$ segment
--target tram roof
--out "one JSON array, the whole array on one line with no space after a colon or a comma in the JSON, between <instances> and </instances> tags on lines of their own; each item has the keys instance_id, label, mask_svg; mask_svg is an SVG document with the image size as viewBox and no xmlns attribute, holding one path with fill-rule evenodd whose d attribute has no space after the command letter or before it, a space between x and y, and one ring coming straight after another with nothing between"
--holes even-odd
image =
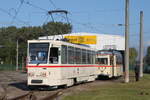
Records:
<instances>
[{"instance_id":1,"label":"tram roof","mask_svg":"<svg viewBox=\"0 0 150 100\"><path fill-rule=\"evenodd\" d=\"M28 43L47 43L45 42L52 43L57 45L61 45L59 46L64 45L65 45L74 47L84 49L97 51L95 49L90 47L89 45L87 48L87 46L80 44L82 45L78 44L75 44L63 41L57 40L46 40L42 39L44 40L39 39L37 40L28 40Z\"/></svg>"}]
</instances>

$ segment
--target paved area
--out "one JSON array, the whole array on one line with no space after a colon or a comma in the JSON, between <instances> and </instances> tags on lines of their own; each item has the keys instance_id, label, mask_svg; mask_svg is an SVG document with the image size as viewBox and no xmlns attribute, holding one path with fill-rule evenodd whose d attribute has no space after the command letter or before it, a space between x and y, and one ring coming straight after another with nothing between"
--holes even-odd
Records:
<instances>
[{"instance_id":1,"label":"paved area","mask_svg":"<svg viewBox=\"0 0 150 100\"><path fill-rule=\"evenodd\" d=\"M11 98L25 94L29 92L30 92L30 91L27 86L27 74L25 72L17 71L19 72L13 71L0 71L0 95L1 93L0 98L2 94L4 94L8 97L6 98ZM62 91L63 93L63 95L69 95L71 93L76 93L80 91L84 91L88 90L93 87L102 85L103 84L111 84L113 82L121 82L121 80L119 79L110 79L108 80L99 80L92 82L78 85L70 87L71 88L63 89L57 89L53 90L55 89L49 90L36 90L32 91L37 98L42 98L48 95L50 95L58 91Z\"/></svg>"}]
</instances>

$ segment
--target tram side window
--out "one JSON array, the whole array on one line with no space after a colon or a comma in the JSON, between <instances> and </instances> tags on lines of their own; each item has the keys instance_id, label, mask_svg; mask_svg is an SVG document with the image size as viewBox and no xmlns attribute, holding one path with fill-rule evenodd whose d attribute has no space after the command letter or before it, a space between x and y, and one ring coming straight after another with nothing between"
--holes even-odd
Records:
<instances>
[{"instance_id":1,"label":"tram side window","mask_svg":"<svg viewBox=\"0 0 150 100\"><path fill-rule=\"evenodd\" d=\"M92 64L95 64L96 54L96 52L92 51L92 55L91 53L92 57L91 56L92 60L91 58L92 61Z\"/></svg>"},{"instance_id":2,"label":"tram side window","mask_svg":"<svg viewBox=\"0 0 150 100\"><path fill-rule=\"evenodd\" d=\"M87 51L87 62L88 64L92 64L92 52L91 51Z\"/></svg>"},{"instance_id":3,"label":"tram side window","mask_svg":"<svg viewBox=\"0 0 150 100\"><path fill-rule=\"evenodd\" d=\"M95 59L93 56L92 51L90 51L90 64L94 64L93 61L93 59Z\"/></svg>"},{"instance_id":4,"label":"tram side window","mask_svg":"<svg viewBox=\"0 0 150 100\"><path fill-rule=\"evenodd\" d=\"M67 64L67 46L62 45L61 56L61 63L63 64Z\"/></svg>"},{"instance_id":5,"label":"tram side window","mask_svg":"<svg viewBox=\"0 0 150 100\"><path fill-rule=\"evenodd\" d=\"M72 47L68 47L68 63L70 64L74 64L74 48Z\"/></svg>"},{"instance_id":6,"label":"tram side window","mask_svg":"<svg viewBox=\"0 0 150 100\"><path fill-rule=\"evenodd\" d=\"M77 48L75 48L75 63L77 64L81 64L82 63L81 60L81 56L82 58L81 53L81 49Z\"/></svg>"},{"instance_id":7,"label":"tram side window","mask_svg":"<svg viewBox=\"0 0 150 100\"><path fill-rule=\"evenodd\" d=\"M82 64L86 64L87 63L86 50L82 49Z\"/></svg>"},{"instance_id":8,"label":"tram side window","mask_svg":"<svg viewBox=\"0 0 150 100\"><path fill-rule=\"evenodd\" d=\"M58 62L58 48L54 47L51 47L50 49L50 53L49 62L52 64L57 64Z\"/></svg>"}]
</instances>

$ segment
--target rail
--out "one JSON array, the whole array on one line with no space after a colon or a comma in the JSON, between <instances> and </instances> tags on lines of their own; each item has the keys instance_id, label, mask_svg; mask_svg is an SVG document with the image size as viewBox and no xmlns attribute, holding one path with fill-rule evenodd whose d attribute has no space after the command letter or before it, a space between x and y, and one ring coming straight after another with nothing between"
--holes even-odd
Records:
<instances>
[{"instance_id":1,"label":"rail","mask_svg":"<svg viewBox=\"0 0 150 100\"><path fill-rule=\"evenodd\" d=\"M62 92L60 91L57 92L52 94L50 94L40 99L38 99L38 98L35 94L34 96L34 92L29 92L19 96L12 98L9 99L5 98L1 100L58 100L58 99L62 94Z\"/></svg>"}]
</instances>

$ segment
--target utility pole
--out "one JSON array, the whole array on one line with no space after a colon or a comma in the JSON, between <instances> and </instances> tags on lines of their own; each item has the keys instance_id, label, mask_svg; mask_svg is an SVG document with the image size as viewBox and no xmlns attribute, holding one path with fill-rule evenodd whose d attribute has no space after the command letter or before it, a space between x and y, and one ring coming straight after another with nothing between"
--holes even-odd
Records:
<instances>
[{"instance_id":1,"label":"utility pole","mask_svg":"<svg viewBox=\"0 0 150 100\"><path fill-rule=\"evenodd\" d=\"M125 5L125 74L124 72L125 76L124 74L125 77L124 82L127 83L129 82L129 0L126 0Z\"/></svg>"},{"instance_id":2,"label":"utility pole","mask_svg":"<svg viewBox=\"0 0 150 100\"><path fill-rule=\"evenodd\" d=\"M16 50L16 72L18 69L18 40L17 38Z\"/></svg>"},{"instance_id":3,"label":"utility pole","mask_svg":"<svg viewBox=\"0 0 150 100\"><path fill-rule=\"evenodd\" d=\"M139 71L140 69L139 73L139 77L143 77L143 47L144 49L143 42L143 11L140 11L140 40L139 53L139 58L140 64L139 68L140 66Z\"/></svg>"}]
</instances>

